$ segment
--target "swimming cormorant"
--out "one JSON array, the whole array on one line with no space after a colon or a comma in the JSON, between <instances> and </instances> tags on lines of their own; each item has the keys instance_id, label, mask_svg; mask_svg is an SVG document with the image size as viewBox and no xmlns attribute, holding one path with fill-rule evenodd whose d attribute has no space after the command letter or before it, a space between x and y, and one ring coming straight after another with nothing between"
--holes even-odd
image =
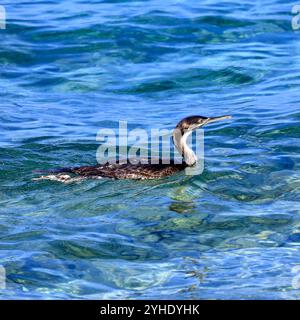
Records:
<instances>
[{"instance_id":1,"label":"swimming cormorant","mask_svg":"<svg viewBox=\"0 0 300 320\"><path fill-rule=\"evenodd\" d=\"M191 167L195 165L197 161L197 157L193 151L187 144L187 139L193 130L197 129L209 123L231 118L232 117L227 115L225 116L214 117L194 116L190 116L183 119L178 123L173 132L173 141L175 146L183 158L182 163L175 163L173 159L170 164L165 164L161 161L157 164L153 164L149 163L145 164L139 162L135 163L130 160L130 163L118 162L114 164L100 164L92 166L84 166L69 168L63 168L40 172L48 173L48 175L35 179L36 180L43 180L45 179L65 182L77 180L84 178L102 178L125 179L155 179L169 176L188 167ZM75 175L75 177L71 178L70 174Z\"/></svg>"}]
</instances>

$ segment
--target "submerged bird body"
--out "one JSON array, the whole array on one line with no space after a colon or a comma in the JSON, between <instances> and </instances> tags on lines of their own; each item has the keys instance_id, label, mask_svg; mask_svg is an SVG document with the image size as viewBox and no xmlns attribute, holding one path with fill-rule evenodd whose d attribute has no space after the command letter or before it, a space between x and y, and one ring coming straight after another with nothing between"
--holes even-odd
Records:
<instances>
[{"instance_id":1,"label":"submerged bird body","mask_svg":"<svg viewBox=\"0 0 300 320\"><path fill-rule=\"evenodd\" d=\"M187 138L192 132L194 130L203 126L208 123L225 119L231 118L231 116L213 117L211 118L199 116L191 116L181 120L177 125L173 133L173 141L175 146L183 158L182 163L175 163L173 160L166 164L160 159L158 164L152 164L150 160L145 164L141 163L140 158L135 162L134 160L127 163L119 162L119 163L98 165L56 169L48 171L39 171L51 174L35 179L36 180L43 180L45 179L66 182L84 179L85 178L92 178L133 179L137 180L152 179L157 179L172 175L187 168L195 165L197 161L197 157L193 151L187 144ZM69 174L76 175L73 179Z\"/></svg>"},{"instance_id":2,"label":"submerged bird body","mask_svg":"<svg viewBox=\"0 0 300 320\"><path fill-rule=\"evenodd\" d=\"M184 163L178 164L171 162L173 163L167 164L144 164L140 163L136 164L132 163L122 163L110 164L91 166L86 166L74 168L70 168L67 172L73 174L79 175L83 177L92 178L103 177L117 179L156 179L172 175L183 170L188 166Z\"/></svg>"}]
</instances>

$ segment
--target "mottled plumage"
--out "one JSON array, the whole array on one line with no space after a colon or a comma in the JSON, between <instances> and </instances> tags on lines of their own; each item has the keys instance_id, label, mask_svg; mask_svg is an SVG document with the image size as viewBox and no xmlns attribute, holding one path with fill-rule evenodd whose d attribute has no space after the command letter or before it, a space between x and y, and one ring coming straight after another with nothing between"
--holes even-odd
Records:
<instances>
[{"instance_id":1,"label":"mottled plumage","mask_svg":"<svg viewBox=\"0 0 300 320\"><path fill-rule=\"evenodd\" d=\"M184 163L180 164L170 163L172 164L136 164L126 163L121 164L115 163L117 164L110 164L91 166L85 166L71 169L67 172L90 178L97 177L104 177L118 179L155 179L164 177L172 175L182 170L188 166Z\"/></svg>"}]
</instances>

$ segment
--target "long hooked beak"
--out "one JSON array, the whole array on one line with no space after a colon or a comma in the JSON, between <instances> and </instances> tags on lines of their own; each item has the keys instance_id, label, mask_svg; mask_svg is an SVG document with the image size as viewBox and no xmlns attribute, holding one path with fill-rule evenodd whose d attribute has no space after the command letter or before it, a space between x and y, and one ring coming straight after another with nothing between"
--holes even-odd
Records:
<instances>
[{"instance_id":1,"label":"long hooked beak","mask_svg":"<svg viewBox=\"0 0 300 320\"><path fill-rule=\"evenodd\" d=\"M218 121L229 119L233 118L231 117L233 116L227 115L223 116L215 117L208 118L206 124L209 123L213 122Z\"/></svg>"}]
</instances>

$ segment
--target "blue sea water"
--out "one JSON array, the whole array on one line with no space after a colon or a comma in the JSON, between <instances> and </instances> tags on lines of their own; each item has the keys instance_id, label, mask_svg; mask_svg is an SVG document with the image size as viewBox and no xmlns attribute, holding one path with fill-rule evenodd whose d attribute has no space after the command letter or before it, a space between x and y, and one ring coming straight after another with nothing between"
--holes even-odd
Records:
<instances>
[{"instance_id":1,"label":"blue sea water","mask_svg":"<svg viewBox=\"0 0 300 320\"><path fill-rule=\"evenodd\" d=\"M300 142L300 32L292 29L292 7L297 2L279 0L249 1L150 0L146 1L114 0L92 1L68 0L28 1L2 0L0 4L6 8L6 29L0 29L0 187L0 265L6 269L6 289L0 290L1 299L167 299L298 299L300 295L298 276L300 272L300 166L299 162ZM127 120L131 127L171 129L181 118L194 114L209 116L231 114L232 120L205 127L205 169L202 175L189 177L183 174L157 181L133 181L89 180L79 183L64 184L52 181L31 181L36 176L32 170L92 164L96 164L97 133L100 128L118 128L118 120Z\"/></svg>"}]
</instances>

